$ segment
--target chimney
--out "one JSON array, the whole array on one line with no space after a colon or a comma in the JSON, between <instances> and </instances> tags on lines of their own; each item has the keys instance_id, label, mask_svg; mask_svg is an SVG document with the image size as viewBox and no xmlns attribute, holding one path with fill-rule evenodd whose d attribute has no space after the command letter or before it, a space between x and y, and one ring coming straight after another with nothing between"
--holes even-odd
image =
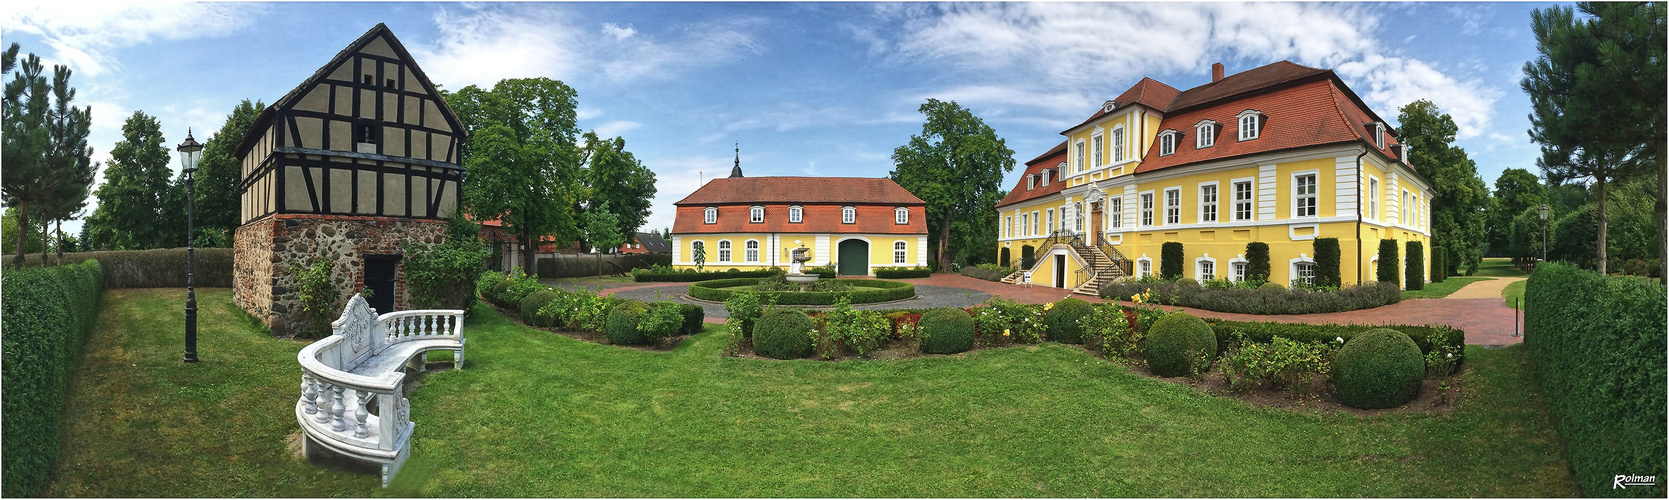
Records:
<instances>
[{"instance_id":1,"label":"chimney","mask_svg":"<svg viewBox=\"0 0 1669 500\"><path fill-rule=\"evenodd\" d=\"M1223 79L1224 77L1224 66L1220 63L1214 63L1212 66L1212 82L1215 83Z\"/></svg>"}]
</instances>

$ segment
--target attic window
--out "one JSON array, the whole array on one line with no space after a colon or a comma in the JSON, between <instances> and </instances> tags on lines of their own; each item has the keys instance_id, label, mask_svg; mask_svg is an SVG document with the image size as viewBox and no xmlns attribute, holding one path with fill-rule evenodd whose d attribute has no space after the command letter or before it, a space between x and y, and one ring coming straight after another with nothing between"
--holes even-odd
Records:
<instances>
[{"instance_id":1,"label":"attic window","mask_svg":"<svg viewBox=\"0 0 1669 500\"><path fill-rule=\"evenodd\" d=\"M1376 148L1381 149L1385 149L1385 128L1383 124L1375 121L1372 125L1374 135Z\"/></svg>"},{"instance_id":2,"label":"attic window","mask_svg":"<svg viewBox=\"0 0 1669 500\"><path fill-rule=\"evenodd\" d=\"M1050 182L1051 176L1050 169L1044 169L1042 172L1042 186L1048 186Z\"/></svg>"},{"instance_id":3,"label":"attic window","mask_svg":"<svg viewBox=\"0 0 1669 500\"><path fill-rule=\"evenodd\" d=\"M362 81L364 85L369 86L374 85L374 76L370 74L364 74Z\"/></svg>"},{"instance_id":4,"label":"attic window","mask_svg":"<svg viewBox=\"0 0 1669 500\"><path fill-rule=\"evenodd\" d=\"M396 88L396 80L392 78L388 78L385 82L385 87L392 88Z\"/></svg>"},{"instance_id":5,"label":"attic window","mask_svg":"<svg viewBox=\"0 0 1669 500\"><path fill-rule=\"evenodd\" d=\"M704 224L716 224L716 217L717 213L716 208L708 207L704 209Z\"/></svg>"},{"instance_id":6,"label":"attic window","mask_svg":"<svg viewBox=\"0 0 1669 500\"><path fill-rule=\"evenodd\" d=\"M1210 147L1214 145L1214 139L1217 129L1217 122L1210 120L1203 120L1196 125L1196 148L1201 149Z\"/></svg>"},{"instance_id":7,"label":"attic window","mask_svg":"<svg viewBox=\"0 0 1669 500\"><path fill-rule=\"evenodd\" d=\"M364 144L377 144L377 137L376 133L377 129L376 125L372 124L361 124L357 127L358 131L358 142Z\"/></svg>"},{"instance_id":8,"label":"attic window","mask_svg":"<svg viewBox=\"0 0 1669 500\"><path fill-rule=\"evenodd\" d=\"M1026 178L1027 178L1027 190L1033 190L1035 186L1036 182L1036 174L1028 174Z\"/></svg>"},{"instance_id":9,"label":"attic window","mask_svg":"<svg viewBox=\"0 0 1669 500\"><path fill-rule=\"evenodd\" d=\"M1260 135L1263 116L1260 112L1248 109L1237 115L1238 125L1238 140L1243 141L1257 139Z\"/></svg>"},{"instance_id":10,"label":"attic window","mask_svg":"<svg viewBox=\"0 0 1669 500\"><path fill-rule=\"evenodd\" d=\"M1180 134L1173 130L1167 130L1159 133L1159 152L1160 156L1167 156L1175 153L1178 137Z\"/></svg>"},{"instance_id":11,"label":"attic window","mask_svg":"<svg viewBox=\"0 0 1669 500\"><path fill-rule=\"evenodd\" d=\"M750 209L750 223L760 223L764 222L764 215L765 209L761 206L755 206Z\"/></svg>"}]
</instances>

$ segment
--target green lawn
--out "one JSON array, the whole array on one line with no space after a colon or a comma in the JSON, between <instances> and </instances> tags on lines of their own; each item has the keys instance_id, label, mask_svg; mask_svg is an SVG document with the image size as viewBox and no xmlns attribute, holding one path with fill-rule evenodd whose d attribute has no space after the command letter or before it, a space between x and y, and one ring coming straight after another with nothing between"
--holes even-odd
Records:
<instances>
[{"instance_id":1,"label":"green lawn","mask_svg":"<svg viewBox=\"0 0 1669 500\"><path fill-rule=\"evenodd\" d=\"M1519 270L1512 265L1510 258L1484 258L1480 264L1478 271L1472 276L1505 277L1526 277L1529 275ZM1464 273L1464 267L1460 270Z\"/></svg>"},{"instance_id":2,"label":"green lawn","mask_svg":"<svg viewBox=\"0 0 1669 500\"><path fill-rule=\"evenodd\" d=\"M298 343L268 338L241 318L225 289L203 292L202 365L179 364L181 290L111 290L72 392L65 436L65 456L47 496L108 496L781 497L1362 496L1377 497L1576 496L1560 446L1529 375L1526 352L1518 346L1496 349L1469 347L1464 402L1450 414L1315 415L1263 408L1131 374L1078 348L1053 344L917 359L843 362L773 361L720 357L724 338L716 324L668 353L598 345L521 327L482 306L468 325L470 356L464 371L431 372L411 398L415 451L392 489L378 490L376 477L325 471L292 458L284 439L296 430L292 407L299 393Z\"/></svg>"},{"instance_id":3,"label":"green lawn","mask_svg":"<svg viewBox=\"0 0 1669 500\"><path fill-rule=\"evenodd\" d=\"M1402 300L1419 298L1432 299L1446 297L1468 284L1473 282L1486 280L1490 278L1475 277L1449 277L1439 283L1426 283L1422 290L1406 290L1402 292Z\"/></svg>"},{"instance_id":4,"label":"green lawn","mask_svg":"<svg viewBox=\"0 0 1669 500\"><path fill-rule=\"evenodd\" d=\"M1503 291L1503 296L1507 307L1514 307L1522 309L1523 305L1523 299L1527 282L1527 281L1518 281L1508 284Z\"/></svg>"}]
</instances>

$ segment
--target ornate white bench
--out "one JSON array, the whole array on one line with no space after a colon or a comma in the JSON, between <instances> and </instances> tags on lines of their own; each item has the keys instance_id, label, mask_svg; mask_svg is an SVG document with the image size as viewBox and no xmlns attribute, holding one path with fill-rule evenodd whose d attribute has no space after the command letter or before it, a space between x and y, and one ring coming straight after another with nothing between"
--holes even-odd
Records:
<instances>
[{"instance_id":1,"label":"ornate white bench","mask_svg":"<svg viewBox=\"0 0 1669 500\"><path fill-rule=\"evenodd\" d=\"M301 394L295 408L296 418L304 432L304 450L311 457L318 445L345 456L381 465L382 484L385 488L409 455L410 439L415 424L409 420L409 402L401 393L405 367L415 360L422 364L429 350L454 350L454 369L461 369L464 359L463 310L407 310L378 315L358 293L352 297L340 318L332 323L333 334L302 349L297 357L302 369Z\"/></svg>"}]
</instances>

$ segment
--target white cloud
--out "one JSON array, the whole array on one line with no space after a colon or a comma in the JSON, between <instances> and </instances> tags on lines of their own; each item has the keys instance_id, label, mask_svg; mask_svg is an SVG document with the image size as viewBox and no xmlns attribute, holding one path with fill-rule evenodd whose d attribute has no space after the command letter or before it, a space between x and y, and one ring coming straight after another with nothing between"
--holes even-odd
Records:
<instances>
[{"instance_id":1,"label":"white cloud","mask_svg":"<svg viewBox=\"0 0 1669 500\"><path fill-rule=\"evenodd\" d=\"M616 137L624 132L638 128L643 124L633 121L617 120L611 121L595 127L591 130L595 131L600 138L609 138Z\"/></svg>"},{"instance_id":2,"label":"white cloud","mask_svg":"<svg viewBox=\"0 0 1669 500\"><path fill-rule=\"evenodd\" d=\"M1474 79L1464 81L1438 71L1420 60L1371 54L1361 60L1343 63L1336 69L1340 76L1351 82L1354 90L1386 120L1395 120L1396 110L1402 106L1419 99L1428 99L1454 119L1458 128L1456 139L1477 137L1490 131L1495 104L1503 95L1502 91Z\"/></svg>"},{"instance_id":3,"label":"white cloud","mask_svg":"<svg viewBox=\"0 0 1669 500\"><path fill-rule=\"evenodd\" d=\"M644 164L656 173L656 183L657 193L651 205L651 213L646 220L644 228L659 228L672 226L675 212L673 203L687 196L701 186L702 182L727 175L732 165L733 157L686 156L667 158L644 158Z\"/></svg>"},{"instance_id":4,"label":"white cloud","mask_svg":"<svg viewBox=\"0 0 1669 500\"><path fill-rule=\"evenodd\" d=\"M636 34L636 29L629 25L622 27L614 23L604 23L601 30L603 34L613 37L617 41L626 39Z\"/></svg>"},{"instance_id":5,"label":"white cloud","mask_svg":"<svg viewBox=\"0 0 1669 500\"><path fill-rule=\"evenodd\" d=\"M174 40L222 36L239 31L250 25L263 6L243 3L183 3L141 2L105 5L93 8L80 2L42 2L10 9L0 23L8 28L40 36L54 52L43 58L68 65L79 73L91 77L120 68L120 64L108 51L140 44L156 38Z\"/></svg>"}]
</instances>

